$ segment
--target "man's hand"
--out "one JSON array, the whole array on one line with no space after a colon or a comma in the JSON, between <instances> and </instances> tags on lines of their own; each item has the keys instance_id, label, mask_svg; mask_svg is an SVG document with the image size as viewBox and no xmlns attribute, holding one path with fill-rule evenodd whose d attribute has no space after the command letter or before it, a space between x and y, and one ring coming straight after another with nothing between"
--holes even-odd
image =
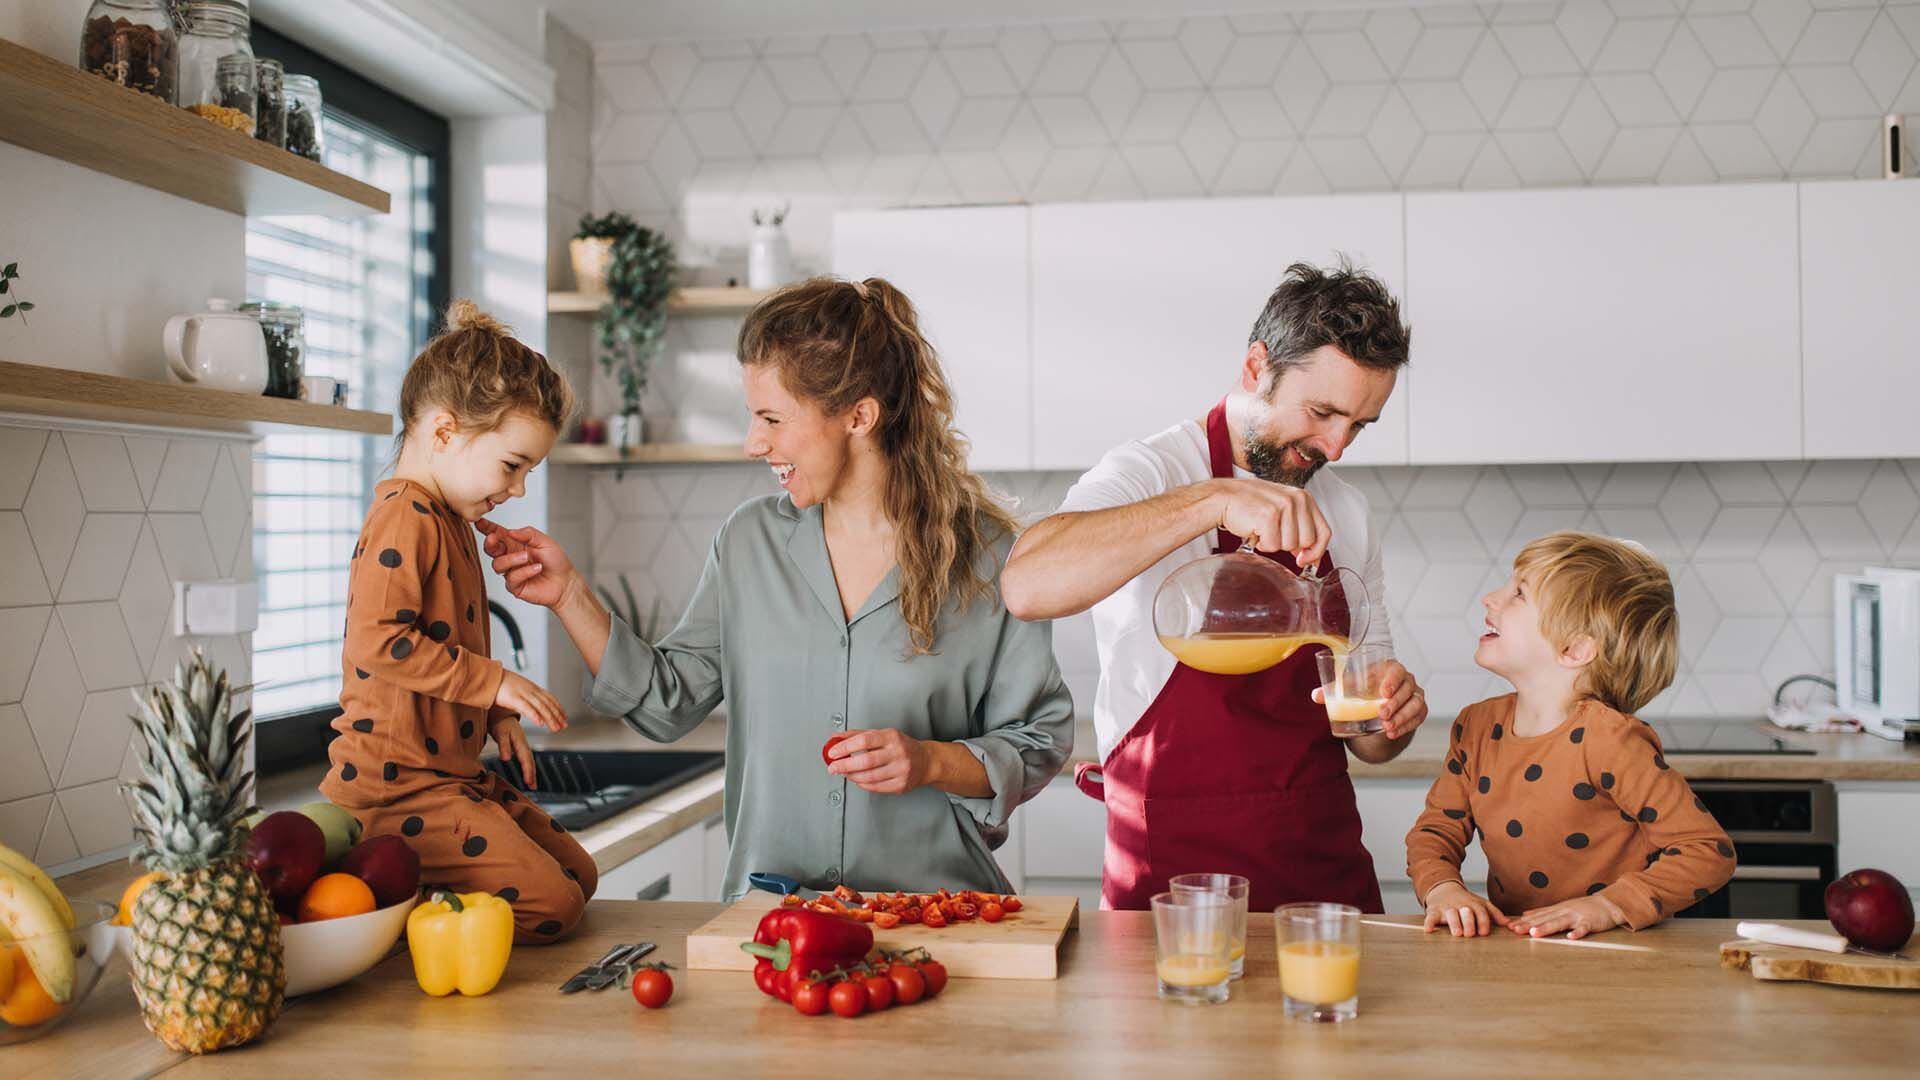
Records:
<instances>
[{"instance_id":1,"label":"man's hand","mask_svg":"<svg viewBox=\"0 0 1920 1080\"><path fill-rule=\"evenodd\" d=\"M1438 884L1428 893L1423 929L1432 933L1443 921L1454 936L1487 936L1495 925L1508 926L1511 920L1488 900L1473 893L1459 881Z\"/></svg>"},{"instance_id":2,"label":"man's hand","mask_svg":"<svg viewBox=\"0 0 1920 1080\"><path fill-rule=\"evenodd\" d=\"M509 530L482 518L473 525L485 537L484 548L496 572L503 575L508 591L519 600L551 608L564 598L575 579L574 566L560 545L544 532L530 526Z\"/></svg>"},{"instance_id":3,"label":"man's hand","mask_svg":"<svg viewBox=\"0 0 1920 1080\"><path fill-rule=\"evenodd\" d=\"M1382 664L1381 694L1385 700L1380 712L1383 728L1379 734L1390 740L1396 740L1415 731L1429 715L1426 696L1411 673L1397 660L1389 660Z\"/></svg>"},{"instance_id":4,"label":"man's hand","mask_svg":"<svg viewBox=\"0 0 1920 1080\"><path fill-rule=\"evenodd\" d=\"M1331 528L1311 495L1304 489L1256 479L1233 478L1212 480L1216 499L1220 502L1219 525L1238 537L1252 538L1255 549L1265 552L1288 552L1302 569L1316 566L1331 540Z\"/></svg>"},{"instance_id":5,"label":"man's hand","mask_svg":"<svg viewBox=\"0 0 1920 1080\"><path fill-rule=\"evenodd\" d=\"M844 777L865 790L881 794L905 794L927 783L932 758L924 743L895 729L873 729L852 732L828 750L828 772Z\"/></svg>"},{"instance_id":6,"label":"man's hand","mask_svg":"<svg viewBox=\"0 0 1920 1080\"><path fill-rule=\"evenodd\" d=\"M1568 938L1576 939L1613 928L1626 922L1625 913L1603 897L1597 895L1568 900L1554 905L1528 910L1508 924L1515 933L1537 938L1565 932Z\"/></svg>"}]
</instances>

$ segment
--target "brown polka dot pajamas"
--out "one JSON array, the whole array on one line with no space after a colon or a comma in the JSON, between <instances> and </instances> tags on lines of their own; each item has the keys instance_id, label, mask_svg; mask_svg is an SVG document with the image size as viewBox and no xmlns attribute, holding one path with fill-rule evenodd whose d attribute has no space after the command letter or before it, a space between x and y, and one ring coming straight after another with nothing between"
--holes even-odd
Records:
<instances>
[{"instance_id":1,"label":"brown polka dot pajamas","mask_svg":"<svg viewBox=\"0 0 1920 1080\"><path fill-rule=\"evenodd\" d=\"M505 670L490 654L490 627L477 542L466 522L411 481L389 480L380 484L351 559L343 665L342 714L332 725L339 734L328 747L331 766L319 789L331 801L357 816L368 835L403 835L421 858L423 882L465 892L488 891L507 897L515 909L517 942L553 941L575 927L598 882L593 860L563 827L479 764L492 724L512 719L512 714L492 706Z\"/></svg>"},{"instance_id":2,"label":"brown polka dot pajamas","mask_svg":"<svg viewBox=\"0 0 1920 1080\"><path fill-rule=\"evenodd\" d=\"M1434 782L1423 810L1407 837L1409 877L1422 901L1438 884L1461 880L1460 865L1476 832L1489 864L1487 898L1509 916L1585 895L1601 894L1624 911L1633 930L1648 927L1708 896L1731 878L1736 856L1728 837L1683 779L1664 759L1658 738L1649 725L1592 700L1581 702L1558 728L1541 736L1519 737L1511 732L1516 697L1511 694L1466 707L1453 725L1445 768Z\"/></svg>"}]
</instances>

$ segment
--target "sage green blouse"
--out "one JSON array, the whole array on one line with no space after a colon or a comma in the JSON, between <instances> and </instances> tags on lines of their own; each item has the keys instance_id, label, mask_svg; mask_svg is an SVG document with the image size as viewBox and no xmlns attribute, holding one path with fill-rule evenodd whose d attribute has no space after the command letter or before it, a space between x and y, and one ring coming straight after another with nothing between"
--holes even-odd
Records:
<instances>
[{"instance_id":1,"label":"sage green blouse","mask_svg":"<svg viewBox=\"0 0 1920 1080\"><path fill-rule=\"evenodd\" d=\"M844 619L818 507L799 510L785 494L752 499L735 511L714 539L688 610L664 640L650 646L617 616L588 700L660 743L682 738L725 700L728 718L724 809L731 848L722 891L728 901L745 893L750 871L783 872L818 890L845 883L861 890L1007 889L1011 886L991 856L1015 807L1043 790L1072 752L1072 703L1052 653L1050 625L1014 619L998 600L999 571L1013 538L1003 537L980 556L979 571L995 583L993 591L941 615L933 654L914 655L898 601L898 567L890 572L850 621ZM958 742L984 764L993 795L966 799L927 786L903 795L872 794L825 770L820 753L825 740L839 731L892 727L916 739Z\"/></svg>"}]
</instances>

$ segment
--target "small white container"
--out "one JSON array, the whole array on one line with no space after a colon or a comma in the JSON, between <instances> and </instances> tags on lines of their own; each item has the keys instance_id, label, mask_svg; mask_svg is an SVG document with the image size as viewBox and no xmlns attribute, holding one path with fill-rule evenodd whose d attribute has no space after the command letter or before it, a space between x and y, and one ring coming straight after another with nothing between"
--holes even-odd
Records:
<instances>
[{"instance_id":1,"label":"small white container","mask_svg":"<svg viewBox=\"0 0 1920 1080\"><path fill-rule=\"evenodd\" d=\"M748 254L748 287L755 290L771 290L786 284L792 278L791 252L787 235L780 224L764 224L753 227Z\"/></svg>"},{"instance_id":2,"label":"small white container","mask_svg":"<svg viewBox=\"0 0 1920 1080\"><path fill-rule=\"evenodd\" d=\"M170 317L163 332L163 344L171 375L178 381L212 389L256 395L260 395L268 385L268 365L265 339L260 322L250 315L235 311L230 300L208 299L206 312Z\"/></svg>"}]
</instances>

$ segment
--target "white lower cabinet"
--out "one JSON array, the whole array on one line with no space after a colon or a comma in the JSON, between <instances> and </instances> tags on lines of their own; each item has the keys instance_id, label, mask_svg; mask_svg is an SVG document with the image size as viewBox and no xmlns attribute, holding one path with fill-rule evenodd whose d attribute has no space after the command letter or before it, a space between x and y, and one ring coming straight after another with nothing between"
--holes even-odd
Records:
<instances>
[{"instance_id":1,"label":"white lower cabinet","mask_svg":"<svg viewBox=\"0 0 1920 1080\"><path fill-rule=\"evenodd\" d=\"M1838 871L1843 874L1863 867L1884 870L1903 882L1920 903L1920 842L1915 839L1916 823L1920 823L1920 782L1836 782L1838 841L1836 857Z\"/></svg>"},{"instance_id":2,"label":"white lower cabinet","mask_svg":"<svg viewBox=\"0 0 1920 1080\"><path fill-rule=\"evenodd\" d=\"M719 899L718 879L725 866L725 840L722 826L718 869L712 869L711 823L721 820L717 817L682 830L645 853L602 873L595 898L605 900L647 900L710 901Z\"/></svg>"},{"instance_id":3,"label":"white lower cabinet","mask_svg":"<svg viewBox=\"0 0 1920 1080\"><path fill-rule=\"evenodd\" d=\"M1408 879L1405 839L1422 809L1432 782L1426 779L1363 779L1355 782L1356 799L1363 826L1363 843L1373 859L1382 890L1387 914L1419 914L1424 910ZM1471 890L1484 895L1487 866L1477 840L1464 855L1461 877Z\"/></svg>"}]
</instances>

